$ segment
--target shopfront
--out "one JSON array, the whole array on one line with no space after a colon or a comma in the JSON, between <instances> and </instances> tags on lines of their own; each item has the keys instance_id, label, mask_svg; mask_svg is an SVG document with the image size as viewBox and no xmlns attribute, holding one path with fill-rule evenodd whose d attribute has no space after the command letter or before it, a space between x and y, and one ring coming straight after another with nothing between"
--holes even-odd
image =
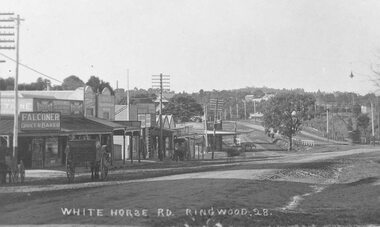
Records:
<instances>
[{"instance_id":1,"label":"shopfront","mask_svg":"<svg viewBox=\"0 0 380 227\"><path fill-rule=\"evenodd\" d=\"M113 128L109 126L95 121L97 118L85 118L85 109L96 113L100 111L105 118L113 119L114 111L110 106L113 106L112 97L109 91L104 90L100 99L98 106L103 112L97 109L91 109L95 103L91 102L91 96L89 99L86 91L82 99L86 97L86 102L76 96L77 91L48 91L31 93L20 91L18 100L19 102L19 112L18 155L18 159L23 161L26 168L53 168L65 165L66 158L64 153L68 140L99 140L102 145L107 145L109 152L113 153ZM10 92L0 92L0 147L8 150L12 150L14 113L14 94Z\"/></svg>"},{"instance_id":2,"label":"shopfront","mask_svg":"<svg viewBox=\"0 0 380 227\"><path fill-rule=\"evenodd\" d=\"M68 140L98 140L103 145L107 145L109 152L113 153L112 146L112 142L113 128L88 119L68 116L61 116L59 113L59 117L54 119L55 123L50 120L45 121L52 118L39 116L34 115L43 113L37 113L30 112L28 113L20 113L18 148L18 160L23 161L25 168L30 169L52 168L65 166L65 151ZM2 117L0 121L2 127L0 131L2 143L1 146L5 147L12 148L13 124L13 117ZM23 118L30 121L23 121L22 114L28 114L29 118ZM56 123L59 118L59 124ZM49 112L42 114L50 114Z\"/></svg>"}]
</instances>

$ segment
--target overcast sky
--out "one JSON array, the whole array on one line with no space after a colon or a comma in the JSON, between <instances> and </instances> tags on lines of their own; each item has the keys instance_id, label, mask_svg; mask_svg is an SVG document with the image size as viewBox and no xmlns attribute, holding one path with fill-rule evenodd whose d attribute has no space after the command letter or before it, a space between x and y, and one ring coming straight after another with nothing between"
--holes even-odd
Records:
<instances>
[{"instance_id":1,"label":"overcast sky","mask_svg":"<svg viewBox=\"0 0 380 227\"><path fill-rule=\"evenodd\" d=\"M115 88L117 79L120 87L127 88L127 68L130 73L130 88L138 87L146 89L152 86L151 75L162 73L171 75L171 89L177 91L188 91L233 89L251 86L264 86L278 88L303 88L308 91L351 91L363 93L372 92L376 89L370 81L371 73L370 66L375 60L375 54L380 48L380 1L339 0L275 0L208 0L87 0L0 0L1 12L14 12L26 20L21 23L20 42L20 56L21 62L57 79L61 80L70 75L76 75L86 82L91 75L95 75L108 82ZM0 77L14 76L15 64L8 61L0 64ZM21 67L19 83L35 81L40 75ZM14 57L14 51L1 50L1 53ZM356 76L352 79L348 78L352 69Z\"/></svg>"}]
</instances>

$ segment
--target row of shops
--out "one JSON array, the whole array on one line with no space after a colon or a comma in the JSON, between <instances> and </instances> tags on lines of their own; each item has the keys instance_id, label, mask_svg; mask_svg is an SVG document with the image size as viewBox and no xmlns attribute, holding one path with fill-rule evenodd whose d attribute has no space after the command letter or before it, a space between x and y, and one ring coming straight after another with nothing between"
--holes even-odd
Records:
<instances>
[{"instance_id":1,"label":"row of shops","mask_svg":"<svg viewBox=\"0 0 380 227\"><path fill-rule=\"evenodd\" d=\"M91 119L83 117L79 117L65 116L58 113L53 113L58 116L54 124L48 120L36 120L32 124L29 120L27 123L20 117L18 139L18 162L22 161L26 169L45 169L61 167L65 166L66 157L65 150L69 140L95 140L99 141L101 145L107 145L107 152L110 152L113 161L129 159L130 161L135 160L151 158L158 158L160 128L153 127L142 130L139 126L140 122L122 121L109 121L102 119ZM163 129L163 158L173 157L175 149L185 149L189 151L185 154L181 154L183 159L190 159L196 157L195 152L203 151L204 142L202 135L183 136L190 134L183 129ZM12 116L2 116L0 120L0 148L1 152L6 154L5 156L11 157L13 144L13 124L14 120ZM143 139L145 133L147 133L151 139L151 148L147 150L146 143ZM53 114L49 112L25 112L20 115L24 114L45 116L46 115ZM176 147L175 142L181 138L186 138L186 143L177 143L177 146L187 146L184 148ZM119 143L115 142L116 138L121 138L122 147ZM28 124L28 128L26 129L20 126Z\"/></svg>"},{"instance_id":2,"label":"row of shops","mask_svg":"<svg viewBox=\"0 0 380 227\"><path fill-rule=\"evenodd\" d=\"M23 161L25 168L52 168L65 165L65 151L68 141L73 140L95 140L99 141L101 145L107 145L108 152L114 155L114 147L113 138L115 133L124 133L130 136L139 136L139 130L126 127L121 124L113 123L103 124L90 119L59 115L59 128L50 129L46 125L42 128L42 123L35 123L34 127L27 130L20 129L18 136L18 161ZM9 157L12 153L13 141L13 117L6 117L2 116L0 120L0 150ZM50 113L27 112L31 114L48 114ZM20 125L24 123L20 118ZM46 120L42 120L46 124Z\"/></svg>"},{"instance_id":3,"label":"row of shops","mask_svg":"<svg viewBox=\"0 0 380 227\"><path fill-rule=\"evenodd\" d=\"M111 153L112 161L150 159L158 159L160 130L158 126L160 120L156 115L154 103L137 103L128 107L115 105L114 98L108 89L99 94L93 93L91 89L87 87L73 91L19 91L18 146L18 162L22 161L26 168L55 168L64 166L66 161L65 151L69 140L96 140L102 145L107 145L107 152ZM162 120L163 130L163 139L162 154L164 158L174 157L176 150L186 150L186 154L182 155L184 159L191 159L205 151L204 131L199 133L191 133L188 128L176 128L172 116L163 116ZM12 92L6 92L0 91L0 164L3 157L11 157L13 144L14 104L14 97ZM217 148L222 146L221 136L215 136L215 132L207 130L209 141Z\"/></svg>"},{"instance_id":4,"label":"row of shops","mask_svg":"<svg viewBox=\"0 0 380 227\"><path fill-rule=\"evenodd\" d=\"M90 92L88 88L84 88L73 91L20 91L18 99L19 103L18 130L18 142L17 146L18 150L18 162L22 161L24 165L27 169L34 168L55 168L66 164L65 150L69 140L94 140L99 141L101 145L107 145L107 152L111 153L113 157L121 156L115 153L114 135L116 134L133 139L140 136L140 125L131 126L128 121L114 122L114 100L109 91L104 91L94 99L90 96ZM5 162L12 157L14 118L14 94L9 91L0 91L0 163ZM91 112L97 113L92 117ZM103 118L98 117L99 114Z\"/></svg>"}]
</instances>

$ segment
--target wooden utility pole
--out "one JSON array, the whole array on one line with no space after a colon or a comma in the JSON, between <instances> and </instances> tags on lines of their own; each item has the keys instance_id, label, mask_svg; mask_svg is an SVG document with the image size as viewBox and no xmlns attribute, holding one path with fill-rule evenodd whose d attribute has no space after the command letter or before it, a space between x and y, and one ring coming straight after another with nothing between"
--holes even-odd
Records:
<instances>
[{"instance_id":1,"label":"wooden utility pole","mask_svg":"<svg viewBox=\"0 0 380 227\"><path fill-rule=\"evenodd\" d=\"M207 126L207 104L204 104L204 122L205 138L205 142L206 152L208 152L208 141Z\"/></svg>"},{"instance_id":2,"label":"wooden utility pole","mask_svg":"<svg viewBox=\"0 0 380 227\"><path fill-rule=\"evenodd\" d=\"M125 133L126 133L126 129L124 129L123 132L123 165L127 164L126 163L126 140L125 142L126 138Z\"/></svg>"},{"instance_id":3,"label":"wooden utility pole","mask_svg":"<svg viewBox=\"0 0 380 227\"><path fill-rule=\"evenodd\" d=\"M374 122L374 112L373 107L373 103L371 100L371 121L372 127L371 127L372 129L372 133L373 143L375 146L375 137Z\"/></svg>"},{"instance_id":4,"label":"wooden utility pole","mask_svg":"<svg viewBox=\"0 0 380 227\"><path fill-rule=\"evenodd\" d=\"M245 121L247 118L247 111L246 102L247 101L243 100L244 108L244 113Z\"/></svg>"},{"instance_id":5,"label":"wooden utility pole","mask_svg":"<svg viewBox=\"0 0 380 227\"><path fill-rule=\"evenodd\" d=\"M0 13L1 18L0 19L1 24L0 25L0 41L2 45L0 45L0 50L12 50L16 49L16 73L14 79L14 114L13 137L13 145L12 162L17 163L17 158L18 154L17 150L18 146L18 103L18 78L19 56L19 32L20 18L18 14L16 18L11 17L15 15L13 13ZM15 34L15 30L14 22L16 22L16 48L14 44L15 42L14 38ZM4 16L8 16L8 18L4 18ZM1 62L6 62L2 60Z\"/></svg>"},{"instance_id":6,"label":"wooden utility pole","mask_svg":"<svg viewBox=\"0 0 380 227\"><path fill-rule=\"evenodd\" d=\"M327 107L326 112L327 126L326 127L327 139L329 139L329 110Z\"/></svg>"},{"instance_id":7,"label":"wooden utility pole","mask_svg":"<svg viewBox=\"0 0 380 227\"><path fill-rule=\"evenodd\" d=\"M236 116L238 120L239 118L239 114L238 103L236 103Z\"/></svg>"},{"instance_id":8,"label":"wooden utility pole","mask_svg":"<svg viewBox=\"0 0 380 227\"><path fill-rule=\"evenodd\" d=\"M217 121L218 105L218 99L217 97L216 102L214 113L214 122L213 126L214 124L213 137L213 144L212 155L212 159L214 159L214 153L216 149L216 127Z\"/></svg>"},{"instance_id":9,"label":"wooden utility pole","mask_svg":"<svg viewBox=\"0 0 380 227\"><path fill-rule=\"evenodd\" d=\"M153 75L152 82L153 82L153 86L151 87L159 88L160 90L160 105L159 120L160 124L159 143L159 153L158 155L161 162L163 159L163 144L164 146L163 137L163 131L162 112L162 103L163 89L169 89L169 84L170 76L168 75L163 75L162 73L159 75Z\"/></svg>"},{"instance_id":10,"label":"wooden utility pole","mask_svg":"<svg viewBox=\"0 0 380 227\"><path fill-rule=\"evenodd\" d=\"M14 119L14 125L13 150L13 157L16 163L17 163L18 155L18 86L19 66L19 33L20 21L20 17L21 16L17 15L16 20L17 33L16 38L16 71L14 85L15 108Z\"/></svg>"},{"instance_id":11,"label":"wooden utility pole","mask_svg":"<svg viewBox=\"0 0 380 227\"><path fill-rule=\"evenodd\" d=\"M16 67L14 83L14 114L13 137L13 163L17 165L18 159L18 111L19 107L18 102L18 87L19 65L19 55L20 33L20 21L24 20L20 18L20 14L13 18L14 13L0 13L0 16L9 16L9 18L4 19L0 19L0 22L8 23L12 23L16 22L16 42L16 46L13 45L9 46L0 46L0 49L16 49ZM15 35L13 31L15 27L9 24L4 26L2 25L0 26L1 30L6 28L6 32L1 32L0 35L3 36L12 37ZM14 43L15 41L14 39L0 39L2 43Z\"/></svg>"}]
</instances>

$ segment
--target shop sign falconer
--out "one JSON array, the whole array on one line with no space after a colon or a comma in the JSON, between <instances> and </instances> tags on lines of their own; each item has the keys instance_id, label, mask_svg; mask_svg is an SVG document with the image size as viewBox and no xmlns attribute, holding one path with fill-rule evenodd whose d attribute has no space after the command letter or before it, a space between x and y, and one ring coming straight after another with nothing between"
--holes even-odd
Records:
<instances>
[{"instance_id":1,"label":"shop sign falconer","mask_svg":"<svg viewBox=\"0 0 380 227\"><path fill-rule=\"evenodd\" d=\"M44 130L42 131L60 130L61 126L61 114L58 112L21 112L20 115L20 129L23 130Z\"/></svg>"}]
</instances>

